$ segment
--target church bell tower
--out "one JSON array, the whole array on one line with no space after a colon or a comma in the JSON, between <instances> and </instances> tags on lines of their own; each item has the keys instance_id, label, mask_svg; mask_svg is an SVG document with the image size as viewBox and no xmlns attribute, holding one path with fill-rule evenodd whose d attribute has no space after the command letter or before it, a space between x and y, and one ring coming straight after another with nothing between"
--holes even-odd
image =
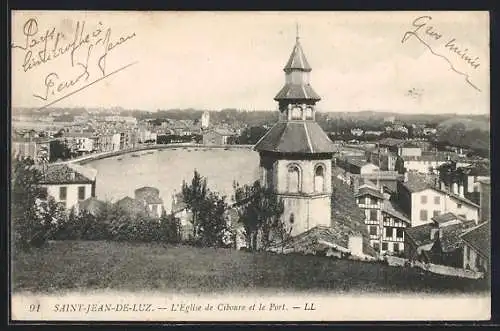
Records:
<instances>
[{"instance_id":1,"label":"church bell tower","mask_svg":"<svg viewBox=\"0 0 500 331\"><path fill-rule=\"evenodd\" d=\"M316 104L321 99L310 85L310 74L312 70L304 54L297 31L296 42L289 59L284 68L285 76L285 83L274 99L279 104L279 120L257 143L254 148L260 154L260 179L264 187L270 188L283 200L285 209L282 218L291 230L292 237L317 226L330 226L331 222L332 168L332 159L335 148L332 142L315 120Z\"/></svg>"}]
</instances>

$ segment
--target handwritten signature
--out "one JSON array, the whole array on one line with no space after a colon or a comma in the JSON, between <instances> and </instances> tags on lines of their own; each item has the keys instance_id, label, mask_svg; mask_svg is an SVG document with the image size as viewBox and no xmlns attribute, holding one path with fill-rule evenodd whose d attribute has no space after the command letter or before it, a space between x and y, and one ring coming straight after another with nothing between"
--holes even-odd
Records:
<instances>
[{"instance_id":1,"label":"handwritten signature","mask_svg":"<svg viewBox=\"0 0 500 331\"><path fill-rule=\"evenodd\" d=\"M116 41L112 39L112 31L110 27L104 28L101 21L93 31L85 32L86 21L77 21L75 30L69 35L52 27L43 32L39 32L39 25L36 18L30 18L23 25L24 44L12 44L12 48L24 51L24 60L22 66L24 72L31 71L64 56L68 57L71 65L66 73L76 68L76 73L69 78L63 78L60 73L53 71L47 74L43 80L44 92L32 95L36 98L49 103L41 108L45 108L109 76L129 67L137 62L130 63L111 72L107 72L106 63L109 54L119 46L136 37L136 33L118 37ZM91 76L91 70L93 66L88 64L93 54L97 57L98 78L83 86L80 85L88 81ZM76 90L70 90L81 86ZM50 98L58 98L53 100Z\"/></svg>"},{"instance_id":2,"label":"handwritten signature","mask_svg":"<svg viewBox=\"0 0 500 331\"><path fill-rule=\"evenodd\" d=\"M424 37L436 41L443 39L443 34L438 31L434 26L427 24L432 20L432 16L420 16L415 19L412 24L414 29L405 33L400 43L404 43L412 37L414 37L428 49L432 54L445 60L449 65L451 70L464 77L465 81L472 87L478 91L482 90L471 82L469 75L466 73L458 70L447 56L436 52L424 38ZM464 48L460 46L455 38L449 38L444 46L444 48L455 55L473 70L477 70L481 65L479 57L474 57L468 53L468 48Z\"/></svg>"}]
</instances>

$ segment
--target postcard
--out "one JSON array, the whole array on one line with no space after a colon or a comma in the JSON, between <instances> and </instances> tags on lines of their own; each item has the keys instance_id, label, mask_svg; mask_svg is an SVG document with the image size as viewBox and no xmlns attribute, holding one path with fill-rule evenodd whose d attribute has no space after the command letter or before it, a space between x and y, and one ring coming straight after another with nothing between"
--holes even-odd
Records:
<instances>
[{"instance_id":1,"label":"postcard","mask_svg":"<svg viewBox=\"0 0 500 331\"><path fill-rule=\"evenodd\" d=\"M491 319L490 262L490 219L489 16L487 11L371 12L334 12L30 11L11 11L12 135L11 140L10 301L12 322L91 321L146 321L151 322L250 321L482 321Z\"/></svg>"}]
</instances>

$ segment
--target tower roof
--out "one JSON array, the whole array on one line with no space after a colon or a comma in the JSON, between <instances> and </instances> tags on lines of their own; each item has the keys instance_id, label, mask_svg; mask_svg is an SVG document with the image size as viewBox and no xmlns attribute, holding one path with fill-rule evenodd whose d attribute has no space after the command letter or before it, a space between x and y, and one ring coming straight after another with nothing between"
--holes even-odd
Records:
<instances>
[{"instance_id":1,"label":"tower roof","mask_svg":"<svg viewBox=\"0 0 500 331\"><path fill-rule=\"evenodd\" d=\"M296 42L289 59L287 63L284 68L285 73L286 72L294 70L311 71L312 71L312 69L309 64L305 56L301 45L298 36Z\"/></svg>"},{"instance_id":2,"label":"tower roof","mask_svg":"<svg viewBox=\"0 0 500 331\"><path fill-rule=\"evenodd\" d=\"M313 121L300 121L296 122L279 122L272 127L261 139L254 147L256 151L263 151L283 153L299 153L306 154L329 153L334 153L336 149L333 143L317 123Z\"/></svg>"},{"instance_id":3,"label":"tower roof","mask_svg":"<svg viewBox=\"0 0 500 331\"><path fill-rule=\"evenodd\" d=\"M317 101L321 100L320 96L314 91L310 85L294 84L286 84L278 93L273 100L279 101L280 100L312 100Z\"/></svg>"}]
</instances>

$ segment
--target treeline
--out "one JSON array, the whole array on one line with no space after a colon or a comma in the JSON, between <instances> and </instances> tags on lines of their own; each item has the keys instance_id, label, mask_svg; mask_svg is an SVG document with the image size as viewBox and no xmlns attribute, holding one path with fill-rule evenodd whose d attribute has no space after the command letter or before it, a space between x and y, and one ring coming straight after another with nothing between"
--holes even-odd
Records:
<instances>
[{"instance_id":1,"label":"treeline","mask_svg":"<svg viewBox=\"0 0 500 331\"><path fill-rule=\"evenodd\" d=\"M437 133L437 141L440 143L474 150L480 153L487 155L489 154L490 146L490 132L476 128L471 130L466 127L463 123L456 123L448 127L440 127Z\"/></svg>"}]
</instances>

